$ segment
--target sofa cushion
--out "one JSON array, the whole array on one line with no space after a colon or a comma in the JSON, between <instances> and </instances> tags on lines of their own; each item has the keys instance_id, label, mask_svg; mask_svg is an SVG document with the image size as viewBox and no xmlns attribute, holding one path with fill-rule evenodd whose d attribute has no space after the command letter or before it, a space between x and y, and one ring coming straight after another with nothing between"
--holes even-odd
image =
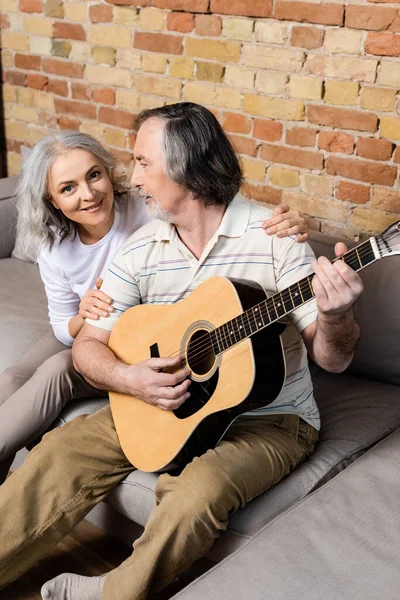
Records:
<instances>
[{"instance_id":1,"label":"sofa cushion","mask_svg":"<svg viewBox=\"0 0 400 600\"><path fill-rule=\"evenodd\" d=\"M353 360L349 368L350 372L400 385L400 312L399 308L400 290L400 256L384 257L361 272L364 287L364 291L356 304L356 317L360 325L361 337Z\"/></svg>"},{"instance_id":2,"label":"sofa cushion","mask_svg":"<svg viewBox=\"0 0 400 600\"><path fill-rule=\"evenodd\" d=\"M400 581L399 525L400 519L400 504L398 500L398 489L400 454L400 429L371 450L329 483L265 527L244 547L173 597L180 600L236 600L241 598L255 600L344 599L360 600L399 599Z\"/></svg>"},{"instance_id":3,"label":"sofa cushion","mask_svg":"<svg viewBox=\"0 0 400 600\"><path fill-rule=\"evenodd\" d=\"M37 265L29 263L13 258L5 258L0 261L0 303L1 308L0 317L0 331L1 347L8 350L0 353L0 373L5 369L20 360L36 341L46 333L51 330L48 319L47 304L44 288L40 278Z\"/></svg>"},{"instance_id":4,"label":"sofa cushion","mask_svg":"<svg viewBox=\"0 0 400 600\"><path fill-rule=\"evenodd\" d=\"M0 199L0 259L10 257L14 246L16 229L17 214L15 202L15 199L11 197L12 198Z\"/></svg>"}]
</instances>

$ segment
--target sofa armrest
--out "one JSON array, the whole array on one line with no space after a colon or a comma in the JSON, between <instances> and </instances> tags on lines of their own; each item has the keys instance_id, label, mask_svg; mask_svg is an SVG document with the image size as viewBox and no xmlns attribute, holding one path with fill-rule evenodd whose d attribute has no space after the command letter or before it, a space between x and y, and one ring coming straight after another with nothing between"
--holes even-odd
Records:
<instances>
[{"instance_id":1,"label":"sofa armrest","mask_svg":"<svg viewBox=\"0 0 400 600\"><path fill-rule=\"evenodd\" d=\"M15 243L17 214L14 194L17 183L17 177L6 178L0 179L0 258L5 258L10 257Z\"/></svg>"}]
</instances>

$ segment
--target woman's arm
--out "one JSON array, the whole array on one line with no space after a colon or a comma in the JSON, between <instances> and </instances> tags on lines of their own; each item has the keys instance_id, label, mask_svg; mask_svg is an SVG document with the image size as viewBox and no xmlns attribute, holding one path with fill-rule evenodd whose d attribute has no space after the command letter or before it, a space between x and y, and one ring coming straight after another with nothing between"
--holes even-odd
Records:
<instances>
[{"instance_id":1,"label":"woman's arm","mask_svg":"<svg viewBox=\"0 0 400 600\"><path fill-rule=\"evenodd\" d=\"M99 316L105 316L113 310L110 297L98 289L103 281L99 277L96 281L96 289L89 289L82 299L72 290L71 284L64 272L61 265L57 264L56 258L44 250L38 260L41 277L45 287L48 303L49 318L56 338L64 344L71 346L75 338L84 324L84 320L88 317L97 320Z\"/></svg>"}]
</instances>

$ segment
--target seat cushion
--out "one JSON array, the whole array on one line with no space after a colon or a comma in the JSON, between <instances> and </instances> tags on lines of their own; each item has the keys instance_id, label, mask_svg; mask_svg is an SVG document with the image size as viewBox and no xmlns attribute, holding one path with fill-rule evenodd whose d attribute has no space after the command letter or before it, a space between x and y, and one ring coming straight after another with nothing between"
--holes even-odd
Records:
<instances>
[{"instance_id":1,"label":"seat cushion","mask_svg":"<svg viewBox=\"0 0 400 600\"><path fill-rule=\"evenodd\" d=\"M297 600L302 599L351 600L399 599L400 581L399 525L400 519L400 504L398 499L400 452L400 430L397 430L322 488L266 526L245 546L175 596L176 600L234 600L251 598L251 600Z\"/></svg>"},{"instance_id":2,"label":"seat cushion","mask_svg":"<svg viewBox=\"0 0 400 600\"><path fill-rule=\"evenodd\" d=\"M0 280L2 284L0 288L0 330L1 347L8 350L0 353L0 373L5 369L20 360L36 341L51 330L48 319L47 302L43 284L40 279L38 265L11 258L0 259Z\"/></svg>"}]
</instances>

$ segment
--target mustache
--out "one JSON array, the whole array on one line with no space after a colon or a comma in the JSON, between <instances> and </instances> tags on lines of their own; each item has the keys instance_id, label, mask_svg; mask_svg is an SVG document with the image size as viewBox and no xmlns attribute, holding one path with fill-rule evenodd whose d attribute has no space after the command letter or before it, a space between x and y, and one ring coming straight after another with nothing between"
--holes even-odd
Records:
<instances>
[{"instance_id":1,"label":"mustache","mask_svg":"<svg viewBox=\"0 0 400 600\"><path fill-rule=\"evenodd\" d=\"M154 199L154 197L150 194L147 193L142 190L139 190L139 196L143 198L145 198L150 197L148 198Z\"/></svg>"}]
</instances>

